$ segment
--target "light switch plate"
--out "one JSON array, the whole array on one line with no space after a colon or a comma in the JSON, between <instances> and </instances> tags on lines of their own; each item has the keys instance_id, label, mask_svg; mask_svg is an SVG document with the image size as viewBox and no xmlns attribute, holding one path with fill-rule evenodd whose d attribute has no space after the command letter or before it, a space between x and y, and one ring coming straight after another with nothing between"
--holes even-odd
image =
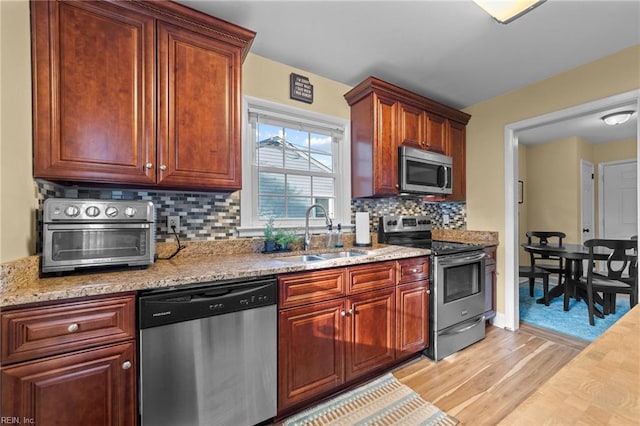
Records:
<instances>
[{"instance_id":1,"label":"light switch plate","mask_svg":"<svg viewBox=\"0 0 640 426\"><path fill-rule=\"evenodd\" d=\"M449 223L449 216L448 214L444 214L443 213L442 218L443 225L448 225Z\"/></svg>"}]
</instances>

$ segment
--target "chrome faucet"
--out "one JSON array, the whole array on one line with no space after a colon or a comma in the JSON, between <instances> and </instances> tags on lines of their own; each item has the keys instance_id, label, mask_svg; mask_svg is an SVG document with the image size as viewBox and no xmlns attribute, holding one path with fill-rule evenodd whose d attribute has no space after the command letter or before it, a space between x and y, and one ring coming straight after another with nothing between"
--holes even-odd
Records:
<instances>
[{"instance_id":1,"label":"chrome faucet","mask_svg":"<svg viewBox=\"0 0 640 426\"><path fill-rule=\"evenodd\" d=\"M317 204L313 204L306 210L305 221L304 247L303 248L305 251L309 249L310 245L309 221L310 212L314 208L320 208L324 214L327 226L332 226L332 222L326 210L323 205Z\"/></svg>"}]
</instances>

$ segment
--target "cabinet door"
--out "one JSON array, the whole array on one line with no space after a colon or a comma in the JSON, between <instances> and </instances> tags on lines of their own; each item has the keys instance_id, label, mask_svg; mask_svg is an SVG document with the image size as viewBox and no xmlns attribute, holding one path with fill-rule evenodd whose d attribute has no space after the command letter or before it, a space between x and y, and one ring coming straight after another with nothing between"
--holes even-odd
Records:
<instances>
[{"instance_id":1,"label":"cabinet door","mask_svg":"<svg viewBox=\"0 0 640 426\"><path fill-rule=\"evenodd\" d=\"M27 419L38 426L69 425L135 425L137 420L136 411L137 392L136 394L135 344L133 342L61 356L48 358L3 368L1 373L2 389L2 415Z\"/></svg>"},{"instance_id":2,"label":"cabinet door","mask_svg":"<svg viewBox=\"0 0 640 426\"><path fill-rule=\"evenodd\" d=\"M330 391L345 381L344 370L344 298L280 311L279 318L278 371L278 412L289 407Z\"/></svg>"},{"instance_id":3,"label":"cabinet door","mask_svg":"<svg viewBox=\"0 0 640 426\"><path fill-rule=\"evenodd\" d=\"M428 280L401 285L396 288L396 338L397 342L396 351L396 357L398 359L409 356L425 348L429 344L428 332L429 328L428 291Z\"/></svg>"},{"instance_id":4,"label":"cabinet door","mask_svg":"<svg viewBox=\"0 0 640 426\"><path fill-rule=\"evenodd\" d=\"M240 93L241 49L210 37L187 29L160 22L158 26L159 38L159 125L158 132L159 168L158 183L167 186L181 186L235 190L241 188L240 114Z\"/></svg>"},{"instance_id":5,"label":"cabinet door","mask_svg":"<svg viewBox=\"0 0 640 426\"><path fill-rule=\"evenodd\" d=\"M497 282L496 269L496 247L486 247L485 250L486 257L485 270L485 284L486 288L485 293L485 313L486 319L490 319L496 316L496 286Z\"/></svg>"},{"instance_id":6,"label":"cabinet door","mask_svg":"<svg viewBox=\"0 0 640 426\"><path fill-rule=\"evenodd\" d=\"M424 148L425 138L425 114L422 109L400 102L398 104L398 113L399 117L398 122L398 136L397 143L418 148Z\"/></svg>"},{"instance_id":7,"label":"cabinet door","mask_svg":"<svg viewBox=\"0 0 640 426\"><path fill-rule=\"evenodd\" d=\"M392 100L374 94L375 127L374 166L373 174L374 180L374 195L378 196L387 195L397 195L398 191L398 157L396 137L396 103Z\"/></svg>"},{"instance_id":8,"label":"cabinet door","mask_svg":"<svg viewBox=\"0 0 640 426\"><path fill-rule=\"evenodd\" d=\"M446 119L443 117L432 113L426 112L426 118L425 122L426 130L426 143L425 145L426 149L443 153L448 152L447 139L446 131L447 133Z\"/></svg>"},{"instance_id":9,"label":"cabinet door","mask_svg":"<svg viewBox=\"0 0 640 426\"><path fill-rule=\"evenodd\" d=\"M449 132L449 155L453 157L453 189L452 194L447 195L447 200L456 201L464 201L466 198L466 127L456 122L448 121Z\"/></svg>"},{"instance_id":10,"label":"cabinet door","mask_svg":"<svg viewBox=\"0 0 640 426\"><path fill-rule=\"evenodd\" d=\"M347 328L346 337L347 345L345 354L346 380L349 381L366 373L392 363L395 359L395 288L374 291L347 298Z\"/></svg>"},{"instance_id":11,"label":"cabinet door","mask_svg":"<svg viewBox=\"0 0 640 426\"><path fill-rule=\"evenodd\" d=\"M31 5L34 94L34 177L100 182L155 183L155 171L145 165L155 160L154 112L154 19L104 2L79 2L33 1Z\"/></svg>"}]
</instances>

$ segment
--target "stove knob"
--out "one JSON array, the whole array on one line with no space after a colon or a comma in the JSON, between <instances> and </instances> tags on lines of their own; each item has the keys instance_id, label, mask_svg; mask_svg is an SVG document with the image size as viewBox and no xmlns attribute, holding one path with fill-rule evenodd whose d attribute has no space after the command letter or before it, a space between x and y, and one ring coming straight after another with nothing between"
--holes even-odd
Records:
<instances>
[{"instance_id":1,"label":"stove knob","mask_svg":"<svg viewBox=\"0 0 640 426\"><path fill-rule=\"evenodd\" d=\"M394 220L392 224L393 226L394 224L394 226L398 224L397 220Z\"/></svg>"},{"instance_id":2,"label":"stove knob","mask_svg":"<svg viewBox=\"0 0 640 426\"><path fill-rule=\"evenodd\" d=\"M126 207L124 211L124 214L129 217L133 217L136 213L136 209L134 207L128 206L130 207Z\"/></svg>"},{"instance_id":3,"label":"stove knob","mask_svg":"<svg viewBox=\"0 0 640 426\"><path fill-rule=\"evenodd\" d=\"M85 211L86 215L90 217L95 217L99 215L100 211L100 210L98 207L94 206L89 206Z\"/></svg>"},{"instance_id":4,"label":"stove knob","mask_svg":"<svg viewBox=\"0 0 640 426\"><path fill-rule=\"evenodd\" d=\"M77 207L72 205L67 207L66 207L64 211L65 214L70 217L75 217L79 215L80 211L81 210Z\"/></svg>"},{"instance_id":5,"label":"stove knob","mask_svg":"<svg viewBox=\"0 0 640 426\"><path fill-rule=\"evenodd\" d=\"M117 216L118 212L117 208L112 206L109 206L105 211L106 216L112 218Z\"/></svg>"},{"instance_id":6,"label":"stove knob","mask_svg":"<svg viewBox=\"0 0 640 426\"><path fill-rule=\"evenodd\" d=\"M393 226L393 221L389 220L387 223L387 225L391 226L392 224Z\"/></svg>"}]
</instances>

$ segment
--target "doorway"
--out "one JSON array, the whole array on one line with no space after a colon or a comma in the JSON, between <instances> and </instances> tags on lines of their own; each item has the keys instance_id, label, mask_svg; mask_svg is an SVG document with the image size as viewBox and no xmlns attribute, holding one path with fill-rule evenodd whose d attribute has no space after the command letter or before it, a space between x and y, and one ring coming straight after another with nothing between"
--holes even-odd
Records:
<instances>
[{"instance_id":1,"label":"doorway","mask_svg":"<svg viewBox=\"0 0 640 426\"><path fill-rule=\"evenodd\" d=\"M505 267L505 296L504 317L494 324L512 330L519 329L518 259L519 247L518 240L518 191L518 133L533 128L596 112L604 111L625 105L633 104L636 111L640 110L640 89L628 92L592 102L510 124L505 127ZM640 141L640 131L636 125L636 139Z\"/></svg>"}]
</instances>

